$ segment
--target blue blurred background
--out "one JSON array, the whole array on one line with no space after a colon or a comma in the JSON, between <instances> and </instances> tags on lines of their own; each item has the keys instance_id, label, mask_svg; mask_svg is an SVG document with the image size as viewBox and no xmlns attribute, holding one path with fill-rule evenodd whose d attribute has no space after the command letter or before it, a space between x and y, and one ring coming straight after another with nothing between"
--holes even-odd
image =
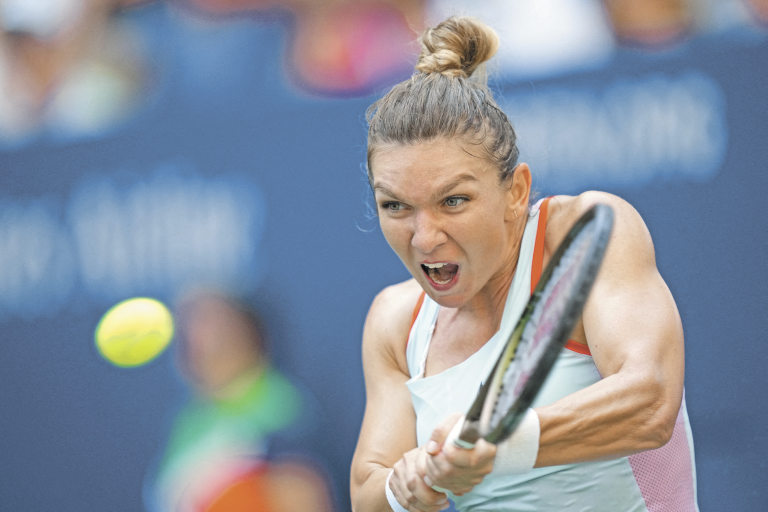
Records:
<instances>
[{"instance_id":1,"label":"blue blurred background","mask_svg":"<svg viewBox=\"0 0 768 512\"><path fill-rule=\"evenodd\" d=\"M94 328L110 306L133 296L151 296L173 305L189 287L206 286L223 290L259 311L267 326L272 363L300 392L312 426L283 444L309 461L327 487L335 510L349 510L348 474L365 402L359 343L367 307L381 287L409 278L370 216L365 175L365 109L393 84L409 76L418 51L414 41L421 28L454 13L477 15L503 36L490 83L517 130L523 159L532 166L535 188L543 195L601 189L623 196L642 213L654 238L659 267L678 302L686 333L686 401L694 434L700 510L768 510L766 486L768 356L762 348L767 309L768 192L768 2L764 0L511 0L460 1L178 0L0 0L0 391L0 512L151 510L149 493L176 416L194 393L175 363L176 345L142 368L117 368L101 358L93 343Z\"/></svg>"}]
</instances>

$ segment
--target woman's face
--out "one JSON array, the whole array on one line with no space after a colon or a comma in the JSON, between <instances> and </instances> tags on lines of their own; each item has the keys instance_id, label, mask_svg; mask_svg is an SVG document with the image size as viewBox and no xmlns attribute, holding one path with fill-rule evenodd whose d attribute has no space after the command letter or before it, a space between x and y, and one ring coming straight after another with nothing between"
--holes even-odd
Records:
<instances>
[{"instance_id":1,"label":"woman's face","mask_svg":"<svg viewBox=\"0 0 768 512\"><path fill-rule=\"evenodd\" d=\"M530 183L530 174L525 163L519 166L513 179L500 184L498 168L485 157L480 147L452 139L439 139L412 145L388 145L377 147L371 159L372 183L382 231L390 245L430 297L444 307L460 307L488 285L508 283L516 264L518 246L525 224Z\"/></svg>"}]
</instances>

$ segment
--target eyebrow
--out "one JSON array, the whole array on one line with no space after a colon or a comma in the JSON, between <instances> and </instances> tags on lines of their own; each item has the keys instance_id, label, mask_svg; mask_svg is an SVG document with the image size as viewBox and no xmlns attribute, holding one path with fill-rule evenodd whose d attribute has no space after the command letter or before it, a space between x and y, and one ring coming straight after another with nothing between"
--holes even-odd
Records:
<instances>
[{"instance_id":1,"label":"eyebrow","mask_svg":"<svg viewBox=\"0 0 768 512\"><path fill-rule=\"evenodd\" d=\"M478 181L476 177L470 174L462 174L454 180L443 187L433 195L433 200L438 200L450 192L450 191L461 183L467 181Z\"/></svg>"},{"instance_id":2,"label":"eyebrow","mask_svg":"<svg viewBox=\"0 0 768 512\"><path fill-rule=\"evenodd\" d=\"M435 201L440 199L461 183L467 181L478 181L477 178L469 174L462 174L454 180L443 187L434 194L432 198ZM387 195L400 202L405 202L400 197L388 188L382 185L375 185L373 188L374 192L378 190Z\"/></svg>"},{"instance_id":3,"label":"eyebrow","mask_svg":"<svg viewBox=\"0 0 768 512\"><path fill-rule=\"evenodd\" d=\"M374 193L378 190L394 199L399 202L404 202L402 199L389 189L386 187L381 185L377 185L373 187Z\"/></svg>"}]
</instances>

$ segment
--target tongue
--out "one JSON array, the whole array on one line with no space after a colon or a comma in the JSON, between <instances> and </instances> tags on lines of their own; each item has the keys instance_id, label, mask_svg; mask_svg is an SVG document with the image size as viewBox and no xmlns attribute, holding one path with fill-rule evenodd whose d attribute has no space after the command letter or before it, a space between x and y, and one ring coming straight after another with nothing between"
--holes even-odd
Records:
<instances>
[{"instance_id":1,"label":"tongue","mask_svg":"<svg viewBox=\"0 0 768 512\"><path fill-rule=\"evenodd\" d=\"M453 264L447 264L438 269L429 269L430 276L434 281L442 283L447 283L454 277L458 270L458 266Z\"/></svg>"}]
</instances>

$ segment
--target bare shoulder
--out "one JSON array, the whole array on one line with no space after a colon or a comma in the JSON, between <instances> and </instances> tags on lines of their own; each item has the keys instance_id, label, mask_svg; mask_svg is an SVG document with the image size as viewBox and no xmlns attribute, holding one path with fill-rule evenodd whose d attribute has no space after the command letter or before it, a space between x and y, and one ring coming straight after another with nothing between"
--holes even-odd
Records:
<instances>
[{"instance_id":1,"label":"bare shoulder","mask_svg":"<svg viewBox=\"0 0 768 512\"><path fill-rule=\"evenodd\" d=\"M404 282L389 286L382 290L374 299L367 315L363 339L363 349L364 359L368 354L379 353L396 363L403 372L407 374L407 365L405 355L407 341L415 307L423 290L413 278Z\"/></svg>"},{"instance_id":2,"label":"bare shoulder","mask_svg":"<svg viewBox=\"0 0 768 512\"><path fill-rule=\"evenodd\" d=\"M623 242L630 242L637 247L647 245L652 251L652 242L647 228L640 215L631 204L619 197L609 193L597 191L589 191L576 196L554 196L550 204L546 240L547 246L554 250L580 216L596 204L604 204L610 206L614 212L614 227L612 239L624 239Z\"/></svg>"},{"instance_id":3,"label":"bare shoulder","mask_svg":"<svg viewBox=\"0 0 768 512\"><path fill-rule=\"evenodd\" d=\"M596 191L589 191L576 196L555 196L550 203L549 216L545 241L546 251L551 254L559 244L579 217L595 204L606 204L614 210L614 226L605 263L620 263L622 267L638 269L642 267L655 270L655 254L651 236L642 218L633 206L623 199L612 194Z\"/></svg>"}]
</instances>

